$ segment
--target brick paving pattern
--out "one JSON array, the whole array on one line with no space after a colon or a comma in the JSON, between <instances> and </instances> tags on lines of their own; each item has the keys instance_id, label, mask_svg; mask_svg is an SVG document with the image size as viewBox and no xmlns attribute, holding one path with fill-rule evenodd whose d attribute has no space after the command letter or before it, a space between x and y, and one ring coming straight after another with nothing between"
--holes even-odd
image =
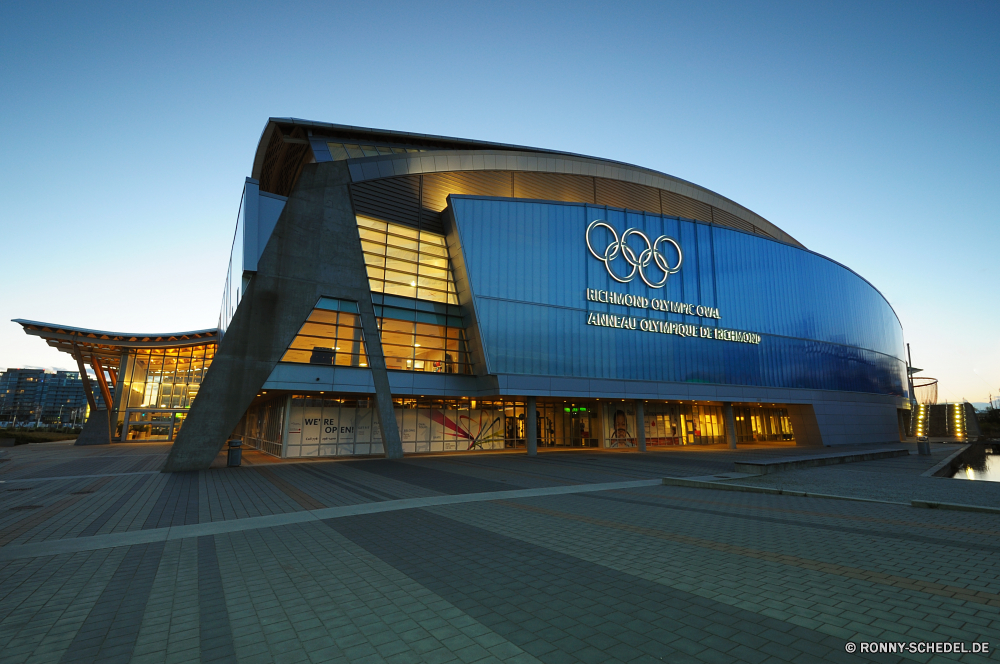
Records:
<instances>
[{"instance_id":1,"label":"brick paving pattern","mask_svg":"<svg viewBox=\"0 0 1000 664\"><path fill-rule=\"evenodd\" d=\"M250 453L243 468L165 475L156 472L169 449L162 445L125 444L96 449L46 443L0 452L0 658L4 662L730 662L931 661L930 655L846 653L846 642L877 641L990 642L993 655L963 655L960 661L996 661L1000 640L1000 514L915 509L905 504L915 497L985 505L1000 505L998 485L920 476L956 448L937 444L932 458L917 456L799 470L731 481L892 502L859 502L659 485L658 477L699 477L733 471L734 461L808 454L808 449L758 446L734 451L714 448L612 453L495 454L299 463L273 462ZM65 550L68 542L85 543L85 550Z\"/></svg>"}]
</instances>

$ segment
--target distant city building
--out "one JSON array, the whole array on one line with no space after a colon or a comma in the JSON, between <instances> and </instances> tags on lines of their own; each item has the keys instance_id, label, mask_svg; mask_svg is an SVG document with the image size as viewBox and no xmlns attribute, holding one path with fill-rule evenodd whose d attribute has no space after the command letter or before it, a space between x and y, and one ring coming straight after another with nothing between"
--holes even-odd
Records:
<instances>
[{"instance_id":1,"label":"distant city building","mask_svg":"<svg viewBox=\"0 0 1000 664\"><path fill-rule=\"evenodd\" d=\"M87 399L79 372L69 371L47 372L41 369L11 368L0 374L0 425L22 425L83 424L88 413ZM101 395L96 394L97 402L103 406Z\"/></svg>"}]
</instances>

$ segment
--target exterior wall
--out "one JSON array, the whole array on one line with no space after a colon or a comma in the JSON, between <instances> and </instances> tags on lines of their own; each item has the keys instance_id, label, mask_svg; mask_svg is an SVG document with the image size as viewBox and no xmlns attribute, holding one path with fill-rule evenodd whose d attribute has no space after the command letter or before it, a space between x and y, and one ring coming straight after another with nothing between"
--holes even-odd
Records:
<instances>
[{"instance_id":1,"label":"exterior wall","mask_svg":"<svg viewBox=\"0 0 1000 664\"><path fill-rule=\"evenodd\" d=\"M650 399L810 405L818 434L809 440L828 445L898 441L897 408L906 406L902 332L891 308L871 285L843 266L810 252L726 228L603 207L453 196L448 223L450 251L477 365L477 377L389 371L392 395L464 397L517 396ZM682 268L657 292L636 279L628 285L618 284L586 249L583 232L591 218L604 218L619 230L641 228L652 238L662 232L678 239L685 253ZM303 393L320 391L359 395L376 393L371 371L355 368L276 364L261 389ZM760 333L760 345L588 326L585 318L593 310ZM587 287L717 307L719 320L587 302L584 295Z\"/></svg>"},{"instance_id":2,"label":"exterior wall","mask_svg":"<svg viewBox=\"0 0 1000 664\"><path fill-rule=\"evenodd\" d=\"M890 442L900 441L897 412L898 403L887 403L864 399L864 395L858 395L853 399L848 398L855 395L843 395L845 399L839 400L816 401L813 405L824 445L839 445Z\"/></svg>"},{"instance_id":3,"label":"exterior wall","mask_svg":"<svg viewBox=\"0 0 1000 664\"><path fill-rule=\"evenodd\" d=\"M888 303L870 284L846 268L812 252L718 226L596 206L453 196L446 221L461 301L467 306L467 322L484 371L497 376L498 394L677 400L691 399L743 403L812 404L823 445L899 441L896 408L908 407L902 328ZM589 221L605 219L621 234L626 228L640 228L652 239L663 233L678 240L684 252L683 264L662 289L652 289L636 278L626 285L613 281L603 263L589 254L584 236ZM757 333L759 345L587 325L592 312ZM586 288L717 307L720 320L587 301Z\"/></svg>"},{"instance_id":4,"label":"exterior wall","mask_svg":"<svg viewBox=\"0 0 1000 664\"><path fill-rule=\"evenodd\" d=\"M901 327L888 303L872 286L845 267L811 252L719 226L593 206L452 196L453 226L449 235L452 253L462 252L457 276L473 305L487 373L847 391L907 398ZM684 252L682 267L658 290L635 278L628 285L614 281L603 263L589 253L585 240L586 226L595 219L605 219L620 233L636 227L652 239L664 234L677 239ZM759 344L605 327L587 323L592 313L746 332L761 335ZM718 308L720 319L587 301L587 288ZM594 239L604 248L608 238ZM623 260L614 268L625 273Z\"/></svg>"}]
</instances>

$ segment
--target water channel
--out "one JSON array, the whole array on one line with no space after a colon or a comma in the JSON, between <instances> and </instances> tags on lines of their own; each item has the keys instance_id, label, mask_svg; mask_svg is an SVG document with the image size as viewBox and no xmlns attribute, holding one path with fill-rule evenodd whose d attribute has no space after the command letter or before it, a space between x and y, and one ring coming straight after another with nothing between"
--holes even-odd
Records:
<instances>
[{"instance_id":1,"label":"water channel","mask_svg":"<svg viewBox=\"0 0 1000 664\"><path fill-rule=\"evenodd\" d=\"M971 480L1000 482L1000 445L994 444L973 444L959 457L957 469L952 477L956 479L966 479Z\"/></svg>"}]
</instances>

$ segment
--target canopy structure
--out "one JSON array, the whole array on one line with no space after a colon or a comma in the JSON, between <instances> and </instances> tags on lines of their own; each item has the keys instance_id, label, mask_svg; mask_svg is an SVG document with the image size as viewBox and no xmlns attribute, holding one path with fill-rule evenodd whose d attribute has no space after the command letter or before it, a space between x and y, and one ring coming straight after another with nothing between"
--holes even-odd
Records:
<instances>
[{"instance_id":1,"label":"canopy structure","mask_svg":"<svg viewBox=\"0 0 1000 664\"><path fill-rule=\"evenodd\" d=\"M94 369L102 397L109 408L112 401L109 386L117 383L122 359L130 350L160 348L180 348L219 342L220 334L217 328L183 332L165 333L124 333L89 329L21 319L12 320L21 325L26 334L42 338L50 346L73 356L79 368L91 409L97 409L84 364L89 363Z\"/></svg>"}]
</instances>

